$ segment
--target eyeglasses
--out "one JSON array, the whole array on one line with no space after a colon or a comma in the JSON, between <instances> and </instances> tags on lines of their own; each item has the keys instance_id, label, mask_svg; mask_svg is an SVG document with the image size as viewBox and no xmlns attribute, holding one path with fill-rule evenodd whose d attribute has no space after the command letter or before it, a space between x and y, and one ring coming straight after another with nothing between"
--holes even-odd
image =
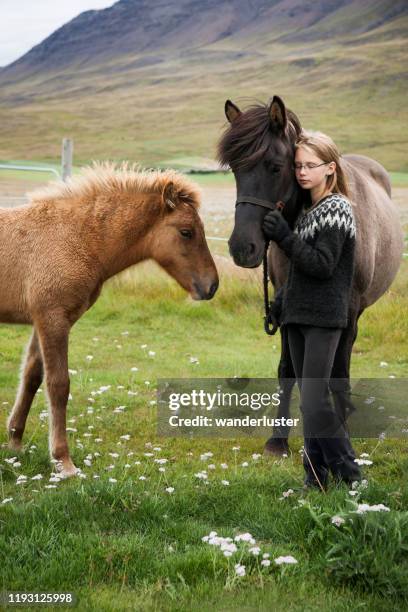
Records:
<instances>
[{"instance_id":1,"label":"eyeglasses","mask_svg":"<svg viewBox=\"0 0 408 612\"><path fill-rule=\"evenodd\" d=\"M310 163L305 163L303 164L299 163L295 163L294 166L295 171L301 171L303 167L307 170L312 170L321 166L326 165L331 162L325 162L320 164Z\"/></svg>"}]
</instances>

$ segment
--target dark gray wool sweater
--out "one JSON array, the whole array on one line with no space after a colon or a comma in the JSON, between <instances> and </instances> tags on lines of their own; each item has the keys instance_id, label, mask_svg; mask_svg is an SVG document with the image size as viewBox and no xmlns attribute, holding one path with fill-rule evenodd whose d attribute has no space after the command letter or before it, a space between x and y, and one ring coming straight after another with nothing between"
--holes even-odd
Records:
<instances>
[{"instance_id":1,"label":"dark gray wool sweater","mask_svg":"<svg viewBox=\"0 0 408 612\"><path fill-rule=\"evenodd\" d=\"M279 247L283 250L290 260L289 276L286 282L276 295L273 311L282 312L279 317L281 326L288 323L304 324L322 327L345 328L348 321L348 310L354 267L355 238L356 230L351 204L345 197L339 194L331 194L322 199L316 206L308 211L303 210L296 222L294 230L279 243Z\"/></svg>"}]
</instances>

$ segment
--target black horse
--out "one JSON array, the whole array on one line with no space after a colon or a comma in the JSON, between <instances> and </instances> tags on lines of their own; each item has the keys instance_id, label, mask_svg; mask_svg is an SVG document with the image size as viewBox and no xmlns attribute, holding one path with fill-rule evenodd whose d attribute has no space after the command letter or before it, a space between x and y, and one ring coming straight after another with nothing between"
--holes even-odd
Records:
<instances>
[{"instance_id":1,"label":"black horse","mask_svg":"<svg viewBox=\"0 0 408 612\"><path fill-rule=\"evenodd\" d=\"M223 165L231 168L235 176L237 192L234 229L229 241L230 252L236 264L243 267L253 268L261 265L266 245L262 225L265 214L280 202L284 204L283 215L292 229L303 207L310 204L310 194L299 187L295 179L293 168L296 141L302 131L298 117L286 107L277 95L268 105L255 104L243 112L228 99L225 105L225 113L229 123L218 145L218 158ZM357 322L364 309L375 302L389 288L399 268L403 249L403 234L396 207L392 204L390 181L384 168L374 160L358 155L347 155L342 158L342 165L349 183L352 201L355 205L356 234L356 259L354 277L349 307L348 327L343 330L334 361L330 386L336 410L344 421L355 408L351 402L350 365L352 348L357 335ZM286 329L284 325L281 330L281 355L278 372L282 393L278 417L288 417L291 392L295 382L295 376L290 355ZM285 283L289 265L288 259L275 243L271 243L268 255L270 277L276 291ZM275 429L265 446L265 453L282 454L289 451L288 442L289 428Z\"/></svg>"}]
</instances>

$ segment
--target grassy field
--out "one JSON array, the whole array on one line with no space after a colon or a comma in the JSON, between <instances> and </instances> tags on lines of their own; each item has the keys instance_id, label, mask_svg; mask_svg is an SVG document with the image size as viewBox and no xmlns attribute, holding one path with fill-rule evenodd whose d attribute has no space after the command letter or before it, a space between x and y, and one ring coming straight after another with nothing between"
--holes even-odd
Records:
<instances>
[{"instance_id":1,"label":"grassy field","mask_svg":"<svg viewBox=\"0 0 408 612\"><path fill-rule=\"evenodd\" d=\"M39 390L27 423L24 452L18 456L6 448L6 420L14 401L23 347L31 336L29 327L0 325L0 591L74 591L79 611L111 612L118 610L318 612L352 610L405 612L408 608L408 449L405 439L355 439L356 453L368 462L363 468L365 481L353 490L332 485L326 493L303 490L302 439L292 438L290 456L279 459L263 457L264 437L217 438L165 438L157 435L156 391L158 378L276 377L280 350L279 337L267 338L262 329L262 289L256 278L246 282L223 275L214 301L194 303L156 267L145 264L107 284L98 302L73 328L70 343L71 398L68 403L69 443L81 477L60 482L48 456L48 419L44 388ZM180 169L208 167L225 124L224 103L228 97L241 106L279 94L307 128L324 130L334 138L343 152L363 153L380 161L390 173L405 215L408 180L406 120L406 19L376 27L374 31L348 38L349 20L357 18L350 11L341 22L323 24L333 36L303 43L281 42L267 33L223 40L190 53L170 55L160 64L133 69L134 55L99 68L76 67L57 74L40 75L3 88L0 95L0 161L27 160L58 168L62 137L73 137L76 169L94 159L133 160L145 166L168 166ZM352 378L408 378L408 258L387 295L362 315L352 360ZM16 199L52 176L0 170L0 196ZM229 235L234 197L228 210L209 211L208 234ZM235 183L231 174L193 176L200 185L225 191ZM378 10L376 3L356 12L360 19ZM225 255L225 242L212 242L213 250Z\"/></svg>"},{"instance_id":2,"label":"grassy field","mask_svg":"<svg viewBox=\"0 0 408 612\"><path fill-rule=\"evenodd\" d=\"M50 172L49 174L45 173L27 170L24 171L8 169L0 169L0 190L3 180L13 181L17 184L27 182L25 181L43 183L49 180L54 180L55 176ZM192 171L191 178L203 187L207 186L216 187L233 187L235 183L233 175L230 171L224 172L201 173ZM408 186L408 173L400 172L389 172L391 181L393 187L400 187L404 188ZM27 162L23 160L0 160L0 163L6 163L12 165L17 165L22 164L30 166L41 166L42 161L32 162ZM163 167L174 168L183 171L186 167L189 169L189 159L183 158L183 164L180 164L180 168L177 167L177 163L167 164L160 162L157 167ZM60 171L60 165L55 163L46 163L45 166ZM76 174L81 171L81 166L74 166L73 173Z\"/></svg>"},{"instance_id":3,"label":"grassy field","mask_svg":"<svg viewBox=\"0 0 408 612\"><path fill-rule=\"evenodd\" d=\"M126 273L107 285L99 301L73 328L70 345L71 393L69 412L70 443L74 459L84 477L61 483L52 476L47 449L48 422L43 391L39 392L28 421L24 453L17 458L3 446L0 452L0 575L2 590L74 591L81 610L299 610L406 610L408 605L408 448L402 440L355 440L357 454L367 453L372 464L364 468L367 481L352 494L344 487L330 489L327 494L302 492L301 439L292 439L290 456L277 460L262 457L263 438L217 439L159 438L156 433L156 389L158 377L275 377L279 353L279 337L268 338L263 334L260 286L224 278L218 293L212 302L194 303L162 273L148 265ZM353 377L408 376L408 289L408 261L404 262L391 291L363 315L353 361ZM14 398L21 352L30 332L27 327L0 326L0 391L1 441L6 442L5 423ZM256 543L236 540L237 551L227 558L219 546L201 540L213 531L225 539L249 532ZM390 511L355 513L359 504L384 504ZM298 563L277 565L275 559L290 554ZM246 568L243 577L236 574L236 563ZM341 526L330 522L333 516L340 516Z\"/></svg>"},{"instance_id":4,"label":"grassy field","mask_svg":"<svg viewBox=\"0 0 408 612\"><path fill-rule=\"evenodd\" d=\"M402 127L407 123L405 66L406 62L406 19L349 39L337 33L329 39L297 43L276 41L270 33L227 39L184 55L170 54L159 64L132 69L133 55L95 67L65 70L55 74L42 74L2 88L0 99L0 159L39 159L51 161L59 157L62 137L73 137L75 144L75 159L81 164L95 158L132 159L146 165L158 164L163 160L201 159L214 159L218 140L225 125L224 102L229 97L242 107L255 100L266 102L275 94L282 96L287 106L296 112L305 128L323 130L333 137L343 152L361 153L375 158L393 172L407 172L406 135ZM239 59L230 59L238 51Z\"/></svg>"}]
</instances>

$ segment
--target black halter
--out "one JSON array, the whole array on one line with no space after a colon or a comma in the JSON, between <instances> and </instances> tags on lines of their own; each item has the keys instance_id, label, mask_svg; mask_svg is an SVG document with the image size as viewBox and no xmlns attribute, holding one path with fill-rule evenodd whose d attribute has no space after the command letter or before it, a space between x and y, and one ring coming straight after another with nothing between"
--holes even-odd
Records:
<instances>
[{"instance_id":1,"label":"black halter","mask_svg":"<svg viewBox=\"0 0 408 612\"><path fill-rule=\"evenodd\" d=\"M292 183L285 193L282 199L275 202L258 198L251 196L241 196L237 197L236 201L236 205L243 203L248 203L256 205L272 210L282 210L286 204L293 196L296 189L295 183Z\"/></svg>"},{"instance_id":2,"label":"black halter","mask_svg":"<svg viewBox=\"0 0 408 612\"><path fill-rule=\"evenodd\" d=\"M265 314L264 317L264 327L266 334L271 336L275 334L278 328L278 324L272 315L271 310L271 303L269 299L268 282L269 284L268 263L267 257L268 253L269 241L266 241L264 254L263 257L263 283L264 305ZM286 192L283 199L273 202L250 196L239 196L236 201L236 206L241 203L248 203L260 206L272 210L277 210L282 212L285 206L290 200L294 194L296 187L294 182Z\"/></svg>"}]
</instances>

